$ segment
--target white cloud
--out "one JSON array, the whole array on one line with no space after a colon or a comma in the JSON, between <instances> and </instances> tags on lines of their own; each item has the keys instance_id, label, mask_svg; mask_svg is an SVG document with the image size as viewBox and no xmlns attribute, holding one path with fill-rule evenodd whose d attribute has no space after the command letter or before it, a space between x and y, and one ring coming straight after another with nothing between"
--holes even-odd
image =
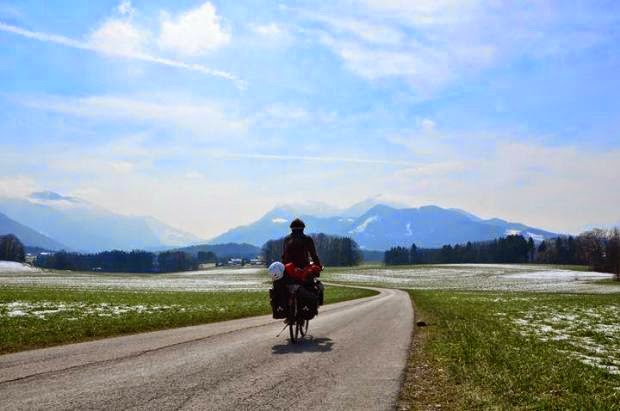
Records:
<instances>
[{"instance_id":1,"label":"white cloud","mask_svg":"<svg viewBox=\"0 0 620 411\"><path fill-rule=\"evenodd\" d=\"M230 41L230 35L228 31L221 26L219 17L214 6L210 2L206 2L197 8L183 13L176 18L172 18L166 13L162 14L161 30L159 40L160 47L187 56L199 56L228 44Z\"/></svg>"},{"instance_id":2,"label":"white cloud","mask_svg":"<svg viewBox=\"0 0 620 411\"><path fill-rule=\"evenodd\" d=\"M88 42L93 48L108 54L132 55L136 55L143 52L149 40L149 33L138 28L128 20L114 19L110 19L106 21L90 35Z\"/></svg>"},{"instance_id":3,"label":"white cloud","mask_svg":"<svg viewBox=\"0 0 620 411\"><path fill-rule=\"evenodd\" d=\"M422 95L427 96L455 79L459 66L468 66L468 70L479 65L484 65L489 61L493 53L492 48L475 50L459 49L454 47L447 51L432 45L426 45L411 39L406 48L395 50L388 48L373 47L357 42L326 35L322 37L322 42L336 52L343 60L348 68L357 75L370 80L379 80L392 77L402 78Z\"/></svg>"}]
</instances>

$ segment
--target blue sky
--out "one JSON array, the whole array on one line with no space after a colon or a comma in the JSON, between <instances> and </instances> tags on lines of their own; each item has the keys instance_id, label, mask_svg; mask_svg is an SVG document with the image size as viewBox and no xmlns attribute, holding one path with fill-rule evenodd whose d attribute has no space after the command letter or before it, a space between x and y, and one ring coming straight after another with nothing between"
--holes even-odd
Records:
<instances>
[{"instance_id":1,"label":"blue sky","mask_svg":"<svg viewBox=\"0 0 620 411\"><path fill-rule=\"evenodd\" d=\"M613 1L580 2L575 1L387 0L348 0L330 2L188 1L0 1L0 195L22 196L33 190L47 189L77 196L124 214L148 214L207 238L230 227L252 221L278 203L316 201L343 207L373 195L413 206L428 204L462 208L485 217L500 217L563 232L577 232L589 226L620 222L620 131L620 3Z\"/></svg>"}]
</instances>

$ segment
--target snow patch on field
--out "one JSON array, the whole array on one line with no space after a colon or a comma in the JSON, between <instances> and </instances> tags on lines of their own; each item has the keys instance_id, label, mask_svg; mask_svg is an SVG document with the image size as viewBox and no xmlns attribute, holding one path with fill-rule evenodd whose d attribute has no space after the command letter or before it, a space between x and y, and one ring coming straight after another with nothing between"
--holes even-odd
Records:
<instances>
[{"instance_id":1,"label":"snow patch on field","mask_svg":"<svg viewBox=\"0 0 620 411\"><path fill-rule=\"evenodd\" d=\"M41 271L36 268L29 265L17 262L9 261L0 261L0 273L9 273L32 272L36 272Z\"/></svg>"},{"instance_id":2,"label":"snow patch on field","mask_svg":"<svg viewBox=\"0 0 620 411\"><path fill-rule=\"evenodd\" d=\"M453 265L420 266L367 269L359 270L352 268L346 271L339 271L325 276L331 280L335 281L381 285L403 288L428 289L508 291L569 292L581 292L612 293L620 291L620 286L604 285L593 283L592 280L613 278L612 274L591 272L581 272L566 270L549 270L539 265L479 264L457 264Z\"/></svg>"},{"instance_id":3,"label":"snow patch on field","mask_svg":"<svg viewBox=\"0 0 620 411\"><path fill-rule=\"evenodd\" d=\"M287 222L288 222L288 220L284 218L281 218L277 217L272 219L272 222L278 224L283 224Z\"/></svg>"},{"instance_id":4,"label":"snow patch on field","mask_svg":"<svg viewBox=\"0 0 620 411\"><path fill-rule=\"evenodd\" d=\"M572 281L590 280L594 280L610 278L612 276L606 273L590 272L583 272L563 270L554 270L550 271L540 271L511 274L506 275L505 278L517 279L536 280Z\"/></svg>"},{"instance_id":5,"label":"snow patch on field","mask_svg":"<svg viewBox=\"0 0 620 411\"><path fill-rule=\"evenodd\" d=\"M554 341L563 343L561 351L585 364L602 369L611 374L620 375L620 324L618 320L620 316L620 305L607 305L594 308L569 307L559 308L544 306L537 306L535 310L523 312L511 321L522 335L539 339L543 341Z\"/></svg>"},{"instance_id":6,"label":"snow patch on field","mask_svg":"<svg viewBox=\"0 0 620 411\"><path fill-rule=\"evenodd\" d=\"M8 303L0 303L0 317L6 316L10 318L19 317L38 318L36 319L45 320L52 316L70 313L74 316L68 319L78 319L75 317L92 316L105 316L107 317L123 315L128 313L151 314L173 309L184 311L187 309L179 305L114 305L106 303L94 304L53 302L47 301L35 302L16 301Z\"/></svg>"}]
</instances>

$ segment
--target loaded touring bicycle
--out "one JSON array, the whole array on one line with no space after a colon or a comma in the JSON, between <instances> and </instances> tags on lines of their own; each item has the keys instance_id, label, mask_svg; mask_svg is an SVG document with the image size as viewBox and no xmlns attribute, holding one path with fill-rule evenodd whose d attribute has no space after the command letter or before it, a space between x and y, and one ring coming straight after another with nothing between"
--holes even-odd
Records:
<instances>
[{"instance_id":1,"label":"loaded touring bicycle","mask_svg":"<svg viewBox=\"0 0 620 411\"><path fill-rule=\"evenodd\" d=\"M270 291L270 297L274 319L285 319L285 328L289 327L290 342L296 343L307 334L310 320L318 314L318 306L323 303L323 285L315 278L322 268L312 264L303 270L292 267L285 267L281 262L275 262L268 268L274 282L273 287Z\"/></svg>"}]
</instances>

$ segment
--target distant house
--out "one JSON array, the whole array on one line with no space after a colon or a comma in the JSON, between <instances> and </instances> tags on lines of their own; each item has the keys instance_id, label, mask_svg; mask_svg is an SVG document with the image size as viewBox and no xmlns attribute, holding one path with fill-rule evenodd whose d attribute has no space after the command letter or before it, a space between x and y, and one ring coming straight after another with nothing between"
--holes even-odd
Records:
<instances>
[{"instance_id":1,"label":"distant house","mask_svg":"<svg viewBox=\"0 0 620 411\"><path fill-rule=\"evenodd\" d=\"M228 265L233 266L242 266L243 264L243 260L240 258L230 258L228 262Z\"/></svg>"},{"instance_id":2,"label":"distant house","mask_svg":"<svg viewBox=\"0 0 620 411\"><path fill-rule=\"evenodd\" d=\"M261 266L265 265L265 262L263 257L262 256L258 256L255 258L250 259L249 264L253 266Z\"/></svg>"}]
</instances>

